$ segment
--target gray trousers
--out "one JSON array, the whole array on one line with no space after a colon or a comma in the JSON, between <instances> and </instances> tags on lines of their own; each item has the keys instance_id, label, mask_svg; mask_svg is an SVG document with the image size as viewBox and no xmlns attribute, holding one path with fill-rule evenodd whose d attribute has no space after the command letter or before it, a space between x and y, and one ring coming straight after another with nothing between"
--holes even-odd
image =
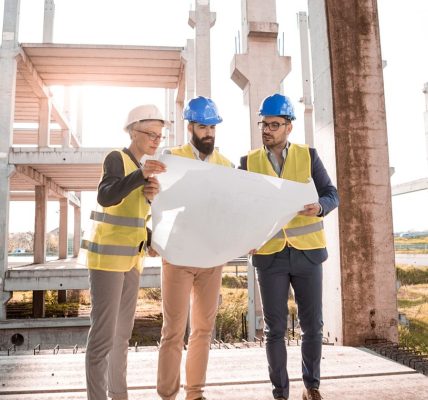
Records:
<instances>
[{"instance_id":1,"label":"gray trousers","mask_svg":"<svg viewBox=\"0 0 428 400\"><path fill-rule=\"evenodd\" d=\"M88 400L107 400L107 390L110 397L117 400L128 399L126 378L128 347L132 332L139 287L139 272L135 267L127 272L115 272L96 270L89 270L89 275L91 299L91 325L88 336L86 354L86 368L87 396Z\"/></svg>"},{"instance_id":2,"label":"gray trousers","mask_svg":"<svg viewBox=\"0 0 428 400\"><path fill-rule=\"evenodd\" d=\"M273 398L283 397L288 398L289 394L289 379L287 371L287 353L284 339L287 328L288 304L287 306L290 283L293 288L298 309L298 316L302 333L302 370L304 386L308 388L318 388L320 383L320 367L323 323L322 316L322 263L328 257L325 249L301 251L288 246L282 251L269 256L253 256L253 263L256 267L262 303L264 318L264 331L266 339L266 348L270 380L273 386Z\"/></svg>"}]
</instances>

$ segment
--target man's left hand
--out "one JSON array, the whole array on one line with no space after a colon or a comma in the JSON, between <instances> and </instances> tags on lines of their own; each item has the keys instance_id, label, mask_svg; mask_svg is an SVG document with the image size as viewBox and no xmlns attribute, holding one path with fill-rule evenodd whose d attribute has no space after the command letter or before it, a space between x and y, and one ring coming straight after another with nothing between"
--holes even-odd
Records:
<instances>
[{"instance_id":1,"label":"man's left hand","mask_svg":"<svg viewBox=\"0 0 428 400\"><path fill-rule=\"evenodd\" d=\"M310 204L304 205L304 209L298 212L299 215L307 216L311 217L318 216L321 210L321 205L318 203L312 203Z\"/></svg>"}]
</instances>

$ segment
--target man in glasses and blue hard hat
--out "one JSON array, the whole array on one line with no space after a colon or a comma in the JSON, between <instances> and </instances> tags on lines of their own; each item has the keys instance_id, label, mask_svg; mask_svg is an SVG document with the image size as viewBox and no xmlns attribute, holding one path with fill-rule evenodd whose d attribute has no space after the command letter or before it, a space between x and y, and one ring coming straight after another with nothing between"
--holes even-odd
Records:
<instances>
[{"instance_id":1,"label":"man in glasses and blue hard hat","mask_svg":"<svg viewBox=\"0 0 428 400\"><path fill-rule=\"evenodd\" d=\"M88 266L91 298L91 325L88 336L86 354L87 399L92 400L107 400L107 396L116 399L127 399L127 358L129 342L132 332L139 287L139 280L147 235L146 221L150 211L150 202L159 191L159 183L155 175L166 171L165 165L157 160L148 160L142 165L140 161L144 155L153 156L162 140L162 131L166 121L156 106L149 104L136 107L129 112L124 128L132 141L127 148L112 151L105 157L101 181L98 186L97 209L90 214L93 221L92 232L87 240L83 240L79 257Z\"/></svg>"},{"instance_id":2,"label":"man in glasses and blue hard hat","mask_svg":"<svg viewBox=\"0 0 428 400\"><path fill-rule=\"evenodd\" d=\"M178 394L180 387L180 368L186 325L190 307L190 336L188 342L186 363L185 368L186 374L184 387L186 400L202 400L205 383L211 337L217 312L222 273L222 266L206 268L176 266L163 259L161 284L162 296L163 324L159 353L157 386L157 391L162 400L174 400ZM190 137L190 143L177 147L168 150L171 154L229 167L233 164L215 149L215 141L216 125L222 122L215 103L209 98L200 96L189 101L183 113L183 118L189 122L187 127Z\"/></svg>"},{"instance_id":3,"label":"man in glasses and blue hard hat","mask_svg":"<svg viewBox=\"0 0 428 400\"><path fill-rule=\"evenodd\" d=\"M298 214L271 239L257 250L251 250L253 264L256 268L262 303L267 357L274 398L284 400L289 397L289 379L287 371L287 353L284 339L287 332L288 302L289 286L293 288L298 309L298 316L302 333L302 343L301 347L303 380L305 387L303 393L303 400L318 400L322 398L319 392L323 321L322 314L322 264L327 258L326 242L323 226L323 217L337 207L339 202L336 188L332 183L315 149L305 145L289 143L288 139L293 127L292 122L295 118L294 108L289 98L280 94L273 94L262 101L259 112L261 119L258 123L262 136L264 147L250 151L248 155L241 158L240 168L250 171L304 183L313 178L319 197L318 202L306 205Z\"/></svg>"}]
</instances>

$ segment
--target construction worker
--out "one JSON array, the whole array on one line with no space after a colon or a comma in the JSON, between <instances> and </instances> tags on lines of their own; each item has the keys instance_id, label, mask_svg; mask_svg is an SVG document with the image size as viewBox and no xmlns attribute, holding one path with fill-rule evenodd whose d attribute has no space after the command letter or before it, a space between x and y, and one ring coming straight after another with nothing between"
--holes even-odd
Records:
<instances>
[{"instance_id":1,"label":"construction worker","mask_svg":"<svg viewBox=\"0 0 428 400\"><path fill-rule=\"evenodd\" d=\"M188 342L186 364L185 368L186 374L184 389L186 393L186 400L204 399L203 390L205 384L210 344L217 312L222 273L222 266L203 268L173 265L163 258L162 263L162 278L161 282L163 321L159 353L157 383L157 391L162 400L172 400L176 398L180 387L180 367L186 327L190 306L190 334ZM231 167L232 163L214 148L216 125L222 121L215 104L211 99L201 96L191 100L186 107L183 114L184 119L188 121L188 131L190 135L190 143L168 150L175 155Z\"/></svg>"},{"instance_id":2,"label":"construction worker","mask_svg":"<svg viewBox=\"0 0 428 400\"><path fill-rule=\"evenodd\" d=\"M166 171L165 164L155 160L148 160L142 165L140 161L144 155L153 156L163 138L162 131L166 121L155 105L142 105L131 110L128 115L124 129L130 135L131 143L127 149L111 151L105 158L103 165L103 175L98 187L98 210L91 213L93 227L90 239L82 242L82 250L85 254L89 275L91 299L91 325L88 336L86 354L86 367L87 395L89 400L107 400L107 395L113 399L127 399L127 355L134 322L142 260L147 236L146 222L150 209L150 202L159 191L159 184L155 175Z\"/></svg>"},{"instance_id":3,"label":"construction worker","mask_svg":"<svg viewBox=\"0 0 428 400\"><path fill-rule=\"evenodd\" d=\"M327 258L326 242L323 227L323 217L338 206L338 195L315 149L304 145L291 144L288 139L293 127L292 122L295 118L294 109L289 98L280 94L274 94L263 99L259 112L262 120L258 122L264 146L249 152L248 156L242 157L238 168L299 182L306 182L312 177L319 197L318 202L305 205L303 210L285 226L270 240L257 250L252 250L252 262L256 269L262 304L269 374L273 387L273 398L283 400L289 397L289 380L287 370L287 355L284 337L287 331L288 306L287 305L290 283L294 291L302 334L302 371L305 388L303 394L303 400L318 400L322 398L319 391L323 320L322 315L322 264Z\"/></svg>"}]
</instances>

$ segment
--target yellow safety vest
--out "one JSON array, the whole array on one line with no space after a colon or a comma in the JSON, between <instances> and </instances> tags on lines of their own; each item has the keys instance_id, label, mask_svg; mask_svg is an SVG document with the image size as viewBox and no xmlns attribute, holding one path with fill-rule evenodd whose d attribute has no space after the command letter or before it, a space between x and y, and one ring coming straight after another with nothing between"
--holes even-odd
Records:
<instances>
[{"instance_id":1,"label":"yellow safety vest","mask_svg":"<svg viewBox=\"0 0 428 400\"><path fill-rule=\"evenodd\" d=\"M89 269L93 269L109 271L117 271L121 272L128 271L135 267L140 271L142 267L141 262L144 255L143 251L140 252L140 244L147 239L146 220L150 207L145 197L144 198L141 186L128 194L119 204L108 207L102 207L98 205L99 211L92 211L91 216L93 223L91 234L89 240L82 240L81 251L86 252L86 264ZM122 151L119 151L122 155L125 177L138 168L128 155Z\"/></svg>"},{"instance_id":2,"label":"yellow safety vest","mask_svg":"<svg viewBox=\"0 0 428 400\"><path fill-rule=\"evenodd\" d=\"M188 142L188 144L170 149L171 153L174 155L176 155L193 159L195 159L195 156L192 149L191 145ZM211 163L212 163L224 166L231 167L232 163L225 157L219 153L215 148L213 152L210 156L209 161Z\"/></svg>"},{"instance_id":3,"label":"yellow safety vest","mask_svg":"<svg viewBox=\"0 0 428 400\"><path fill-rule=\"evenodd\" d=\"M322 217L310 217L297 215L286 225L270 240L259 249L256 254L272 254L283 250L287 243L291 246L298 249L305 250L322 248L326 247L326 243ZM281 178L298 182L306 183L311 177L311 160L308 145L303 145L291 144L289 148L284 166L281 173ZM247 166L248 171L256 172L278 177L269 160L265 148L249 151Z\"/></svg>"}]
</instances>

